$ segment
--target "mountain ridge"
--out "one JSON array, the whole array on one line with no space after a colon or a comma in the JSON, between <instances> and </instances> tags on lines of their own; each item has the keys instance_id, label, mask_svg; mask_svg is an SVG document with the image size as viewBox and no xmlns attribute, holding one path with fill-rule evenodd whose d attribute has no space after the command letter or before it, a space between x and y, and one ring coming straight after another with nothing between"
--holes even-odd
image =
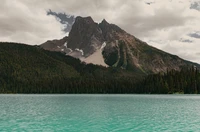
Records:
<instances>
[{"instance_id":1,"label":"mountain ridge","mask_svg":"<svg viewBox=\"0 0 200 132\"><path fill-rule=\"evenodd\" d=\"M182 59L176 56L163 51L151 46L132 35L126 32L115 24L109 24L104 18L101 23L95 23L91 17L81 17L77 17L73 26L65 43L67 43L67 48L70 49L70 52L64 52L68 55L75 56L73 57L79 58L84 61L91 56L95 54L101 50L101 54L98 54L98 61L104 59L104 63L98 63L104 65L112 67L119 67L126 70L138 72L142 74L147 74L163 72L167 72L167 70L179 70L183 67L189 67L193 65L199 68L199 65ZM60 51L56 49L48 49L44 47L44 43L40 46L47 50ZM93 63L96 61L94 57L93 60L89 60L88 62ZM102 50L101 48L104 43L105 45ZM48 43L45 44L48 45Z\"/></svg>"}]
</instances>

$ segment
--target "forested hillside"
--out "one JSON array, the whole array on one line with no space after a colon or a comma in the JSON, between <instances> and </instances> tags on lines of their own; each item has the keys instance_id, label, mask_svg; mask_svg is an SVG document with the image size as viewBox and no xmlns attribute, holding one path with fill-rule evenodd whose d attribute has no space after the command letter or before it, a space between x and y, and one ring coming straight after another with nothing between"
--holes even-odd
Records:
<instances>
[{"instance_id":1,"label":"forested hillside","mask_svg":"<svg viewBox=\"0 0 200 132\"><path fill-rule=\"evenodd\" d=\"M22 44L10 43L0 43L0 92L3 93L81 93L102 92L107 93L107 90L102 91L102 89L98 90L98 88L105 88L118 87L110 81L121 80L121 78L135 78L131 81L135 82L140 79L143 75L136 75L126 71L119 69L111 68L107 68L91 64L87 64L83 63L78 59L68 56L59 52L53 52L47 51L37 46L30 46ZM108 90L111 91L111 89Z\"/></svg>"},{"instance_id":2,"label":"forested hillside","mask_svg":"<svg viewBox=\"0 0 200 132\"><path fill-rule=\"evenodd\" d=\"M200 72L196 67L192 67L190 68L185 68L180 71L175 71L173 70L168 72L164 74L160 74L150 75L148 76L142 81L137 85L138 91L140 93L149 93L153 94L160 93L176 93L195 94L199 94L200 92Z\"/></svg>"},{"instance_id":3,"label":"forested hillside","mask_svg":"<svg viewBox=\"0 0 200 132\"><path fill-rule=\"evenodd\" d=\"M107 68L100 66L91 64L87 64L83 63L78 59L71 57L59 52L55 52L47 51L37 46L30 46L22 44L10 43L0 43L0 93L131 93L148 93L152 94L156 93L160 94L175 93L200 93L200 74L198 69L193 67L187 67L178 72L173 70L166 73L162 73L153 75L147 75L136 72L124 70L120 68L113 68L111 67Z\"/></svg>"}]
</instances>

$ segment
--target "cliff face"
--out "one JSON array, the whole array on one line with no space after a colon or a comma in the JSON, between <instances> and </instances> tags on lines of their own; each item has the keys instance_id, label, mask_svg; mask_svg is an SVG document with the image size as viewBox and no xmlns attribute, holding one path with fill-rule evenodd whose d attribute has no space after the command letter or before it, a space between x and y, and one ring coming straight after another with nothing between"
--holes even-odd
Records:
<instances>
[{"instance_id":1,"label":"cliff face","mask_svg":"<svg viewBox=\"0 0 200 132\"><path fill-rule=\"evenodd\" d=\"M72 49L72 50L79 49L83 51L84 57L87 57L96 51L102 44L102 43L104 40L102 32L97 23L95 23L91 17L81 18L83 17L77 17L75 22L70 33L69 34L68 47Z\"/></svg>"},{"instance_id":2,"label":"cliff face","mask_svg":"<svg viewBox=\"0 0 200 132\"><path fill-rule=\"evenodd\" d=\"M69 55L79 58L84 61L105 66L105 65L113 67L119 67L127 70L145 74L162 72L166 72L168 70L179 70L183 67L186 67L194 65L199 67L199 65L184 60L174 55L165 52L148 45L148 44L136 38L123 30L119 27L113 24L109 24L105 19L100 24L95 23L91 17L81 18L83 17L77 17L68 38L64 38L58 41L48 41L41 45L44 49L58 51L62 51ZM65 46L65 49L59 48L59 47ZM103 57L104 63L102 60Z\"/></svg>"}]
</instances>

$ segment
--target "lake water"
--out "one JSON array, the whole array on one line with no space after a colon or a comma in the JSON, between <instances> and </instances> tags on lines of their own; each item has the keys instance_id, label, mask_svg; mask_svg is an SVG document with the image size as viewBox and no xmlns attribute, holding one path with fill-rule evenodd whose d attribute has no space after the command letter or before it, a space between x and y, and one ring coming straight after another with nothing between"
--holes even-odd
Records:
<instances>
[{"instance_id":1,"label":"lake water","mask_svg":"<svg viewBox=\"0 0 200 132\"><path fill-rule=\"evenodd\" d=\"M84 132L113 132L118 131L125 132L134 131L132 132L143 131L159 131L200 131L200 96L196 95L0 95L0 131L35 131L54 132L52 131L75 132L81 131Z\"/></svg>"}]
</instances>

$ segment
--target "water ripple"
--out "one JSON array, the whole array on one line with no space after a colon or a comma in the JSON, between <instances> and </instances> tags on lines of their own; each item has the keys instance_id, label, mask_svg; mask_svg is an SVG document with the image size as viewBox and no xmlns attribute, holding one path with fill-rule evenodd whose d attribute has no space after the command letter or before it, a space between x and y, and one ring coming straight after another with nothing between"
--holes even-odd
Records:
<instances>
[{"instance_id":1,"label":"water ripple","mask_svg":"<svg viewBox=\"0 0 200 132\"><path fill-rule=\"evenodd\" d=\"M199 112L200 104L200 96L178 95L0 95L0 131L46 131L50 132L59 131L66 131L75 132L79 131L84 132L116 132L120 131L127 132L147 131L151 132L170 131L200 131L200 110Z\"/></svg>"}]
</instances>

